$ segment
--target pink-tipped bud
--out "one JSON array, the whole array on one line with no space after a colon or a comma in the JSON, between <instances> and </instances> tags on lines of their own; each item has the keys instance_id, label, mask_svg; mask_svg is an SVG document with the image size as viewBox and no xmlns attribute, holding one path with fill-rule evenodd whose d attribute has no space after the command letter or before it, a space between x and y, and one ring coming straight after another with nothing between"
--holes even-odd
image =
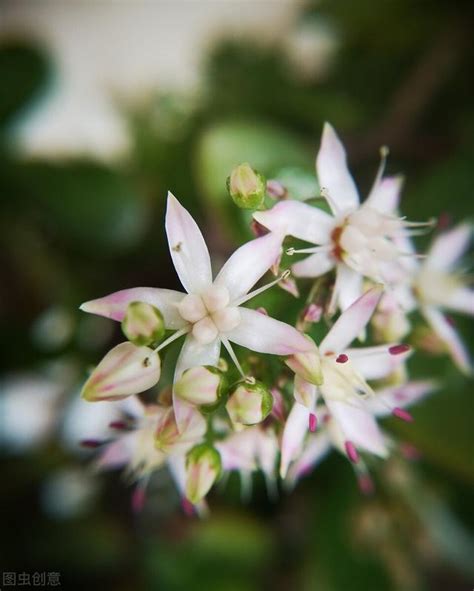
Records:
<instances>
[{"instance_id":1,"label":"pink-tipped bud","mask_svg":"<svg viewBox=\"0 0 474 591\"><path fill-rule=\"evenodd\" d=\"M181 506L183 511L187 517L191 517L194 515L195 511L195 507L187 498L183 498L181 501Z\"/></svg>"},{"instance_id":2,"label":"pink-tipped bud","mask_svg":"<svg viewBox=\"0 0 474 591\"><path fill-rule=\"evenodd\" d=\"M373 494L375 490L374 483L370 475L364 473L359 475L357 479L358 483L358 487L362 494L369 496Z\"/></svg>"},{"instance_id":3,"label":"pink-tipped bud","mask_svg":"<svg viewBox=\"0 0 474 591\"><path fill-rule=\"evenodd\" d=\"M400 443L400 451L404 458L408 460L413 461L419 460L422 456L421 452L413 445L409 443Z\"/></svg>"},{"instance_id":4,"label":"pink-tipped bud","mask_svg":"<svg viewBox=\"0 0 474 591\"><path fill-rule=\"evenodd\" d=\"M354 445L351 441L346 441L345 444L345 450L348 457L353 463L357 463L359 460L359 455Z\"/></svg>"},{"instance_id":5,"label":"pink-tipped bud","mask_svg":"<svg viewBox=\"0 0 474 591\"><path fill-rule=\"evenodd\" d=\"M188 453L186 459L186 484L185 488L186 494L186 498L194 505L200 502L206 495L214 483L221 473L221 458L219 452L214 448L207 444L200 444L191 449Z\"/></svg>"},{"instance_id":6,"label":"pink-tipped bud","mask_svg":"<svg viewBox=\"0 0 474 591\"><path fill-rule=\"evenodd\" d=\"M405 353L409 351L411 347L407 344L397 344L399 345L390 346L388 350L391 355L397 355Z\"/></svg>"},{"instance_id":7,"label":"pink-tipped bud","mask_svg":"<svg viewBox=\"0 0 474 591\"><path fill-rule=\"evenodd\" d=\"M210 366L198 366L186 370L174 385L174 393L182 399L194 405L208 405L216 403L219 399L221 394L223 378L222 374L217 368Z\"/></svg>"},{"instance_id":8,"label":"pink-tipped bud","mask_svg":"<svg viewBox=\"0 0 474 591\"><path fill-rule=\"evenodd\" d=\"M130 342L126 342L118 345L108 352L92 373L83 388L81 394L84 399L90 402L105 400L119 400L134 394L140 393L154 386L160 378L161 368L160 358L153 350L147 347L137 347Z\"/></svg>"},{"instance_id":9,"label":"pink-tipped bud","mask_svg":"<svg viewBox=\"0 0 474 591\"><path fill-rule=\"evenodd\" d=\"M259 307L255 310L258 312L266 316L268 316L269 315L267 309L263 307Z\"/></svg>"},{"instance_id":10,"label":"pink-tipped bud","mask_svg":"<svg viewBox=\"0 0 474 591\"><path fill-rule=\"evenodd\" d=\"M312 303L303 311L303 320L306 322L316 323L320 321L322 315L323 309L322 307Z\"/></svg>"},{"instance_id":11,"label":"pink-tipped bud","mask_svg":"<svg viewBox=\"0 0 474 591\"><path fill-rule=\"evenodd\" d=\"M135 513L140 513L143 509L145 504L146 496L146 492L144 486L138 485L133 492L131 500L132 510Z\"/></svg>"},{"instance_id":12,"label":"pink-tipped bud","mask_svg":"<svg viewBox=\"0 0 474 591\"><path fill-rule=\"evenodd\" d=\"M283 396L280 390L276 388L272 388L271 392L273 399L273 404L271 413L274 418L282 423L286 422L285 421L285 405Z\"/></svg>"},{"instance_id":13,"label":"pink-tipped bud","mask_svg":"<svg viewBox=\"0 0 474 591\"><path fill-rule=\"evenodd\" d=\"M271 179L266 182L266 190L268 195L272 198L276 200L281 200L286 198L288 194L287 189L280 182L276 180Z\"/></svg>"},{"instance_id":14,"label":"pink-tipped bud","mask_svg":"<svg viewBox=\"0 0 474 591\"><path fill-rule=\"evenodd\" d=\"M161 409L156 425L156 430L154 435L155 445L156 449L165 453L187 449L191 445L196 443L201 440L206 431L206 422L203 416L193 407L189 405L185 415L182 417L181 430L178 427L174 412L173 407Z\"/></svg>"},{"instance_id":15,"label":"pink-tipped bud","mask_svg":"<svg viewBox=\"0 0 474 591\"><path fill-rule=\"evenodd\" d=\"M138 346L149 345L160 341L165 336L165 326L163 317L159 309L152 305L144 302L136 301L129 303L124 317L122 321L122 330L127 339L134 344Z\"/></svg>"},{"instance_id":16,"label":"pink-tipped bud","mask_svg":"<svg viewBox=\"0 0 474 591\"><path fill-rule=\"evenodd\" d=\"M406 422L413 422L414 419L410 413L403 409L398 407L395 407L392 411L392 415Z\"/></svg>"},{"instance_id":17,"label":"pink-tipped bud","mask_svg":"<svg viewBox=\"0 0 474 591\"><path fill-rule=\"evenodd\" d=\"M336 362L342 364L347 362L349 358L348 357L346 354L341 354L336 358Z\"/></svg>"},{"instance_id":18,"label":"pink-tipped bud","mask_svg":"<svg viewBox=\"0 0 474 591\"><path fill-rule=\"evenodd\" d=\"M268 415L271 411L273 406L273 397L269 390L261 383L251 384L245 383L239 385L231 394L226 404L226 409L232 422L236 424L251 425L262 422Z\"/></svg>"},{"instance_id":19,"label":"pink-tipped bud","mask_svg":"<svg viewBox=\"0 0 474 591\"><path fill-rule=\"evenodd\" d=\"M317 417L314 413L310 413L309 416L309 430L312 434L313 433L316 431L317 427Z\"/></svg>"},{"instance_id":20,"label":"pink-tipped bud","mask_svg":"<svg viewBox=\"0 0 474 591\"><path fill-rule=\"evenodd\" d=\"M227 189L235 204L239 207L245 209L259 209L264 203L266 191L266 182L265 178L251 167L247 162L234 168L227 180Z\"/></svg>"}]
</instances>

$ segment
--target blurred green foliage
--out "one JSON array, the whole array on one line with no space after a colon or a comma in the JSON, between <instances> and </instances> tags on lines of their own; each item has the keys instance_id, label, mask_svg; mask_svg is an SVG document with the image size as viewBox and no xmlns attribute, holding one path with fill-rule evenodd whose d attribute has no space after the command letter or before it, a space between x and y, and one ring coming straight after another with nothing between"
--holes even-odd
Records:
<instances>
[{"instance_id":1,"label":"blurred green foliage","mask_svg":"<svg viewBox=\"0 0 474 591\"><path fill-rule=\"evenodd\" d=\"M37 368L54 359L72 358L78 363L81 382L86 366L111 345L101 323L93 325L99 337L94 347L77 308L84 300L118 289L138 285L178 286L166 252L162 219L166 190L171 189L206 228L213 251L224 257L239 240L250 238L249 215L234 208L225 191L225 180L233 166L245 160L269 177L285 179L296 197L315 191L313 162L323 121L330 120L347 141L350 162L363 190L368 189L377 165L377 150L383 143L393 148L388 169L408 174L402 212L414 220L448 212L454 222L472 215L473 96L469 72L474 71L474 51L470 41L473 11L471 2L391 0L376 4L368 0L353 3L338 1L309 3L301 13L301 23L321 23L333 33L338 48L327 72L307 78L288 65L283 38L272 45L231 40L219 43L207 57L200 100L162 93L134 108L124 108L132 146L129 158L110 166L88 159L28 160L15 150L14 127L47 95L54 65L42 49L27 41L11 41L0 46L0 99L0 237L1 245L0 326L2 337L1 368L9 372ZM292 493L270 501L258 476L252 502L242 505L236 476L211 497L212 517L203 523L181 516L167 483L152 491L144 516L131 517L128 488L115 475L101 477L103 492L89 512L59 522L44 513L38 497L46 475L74 463L86 472L88 461L74 459L53 440L26 456L4 458L2 496L3 524L15 522L5 539L0 563L4 570L59 570L66 589L203 589L229 591L263 589L445 591L466 588L473 569L468 556L472 543L463 527L472 526L473 445L471 387L446 358L418 354L410 369L416 377L436 376L443 380L443 389L414 410L415 425L387 422L387 428L418 447L425 459L415 465L395 459L375 468L380 490L373 499L360 498L349 465L340 456L328 459ZM64 306L73 319L73 333L54 351L32 341L31 323L52 306ZM254 302L293 321L298 307L283 291L275 290ZM466 342L474 343L472 322L457 322ZM65 398L78 395L72 386Z\"/></svg>"}]
</instances>

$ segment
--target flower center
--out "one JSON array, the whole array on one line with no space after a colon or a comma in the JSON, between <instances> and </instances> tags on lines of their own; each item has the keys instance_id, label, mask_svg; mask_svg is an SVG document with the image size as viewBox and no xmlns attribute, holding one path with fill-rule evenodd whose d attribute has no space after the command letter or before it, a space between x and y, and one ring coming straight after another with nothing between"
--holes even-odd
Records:
<instances>
[{"instance_id":1,"label":"flower center","mask_svg":"<svg viewBox=\"0 0 474 591\"><path fill-rule=\"evenodd\" d=\"M192 324L192 334L200 344L207 344L213 341L222 332L226 332L235 328L240 322L240 313L237 307L229 305L230 301L230 294L225 286L211 285L203 294L189 294L184 297L178 305L178 311L182 318Z\"/></svg>"},{"instance_id":2,"label":"flower center","mask_svg":"<svg viewBox=\"0 0 474 591\"><path fill-rule=\"evenodd\" d=\"M355 368L348 357L344 354L338 355L332 353L321 356L321 366L323 377L323 383L320 387L324 398L328 398L334 400L338 400L349 403L353 397L364 398L374 393L365 380Z\"/></svg>"}]
</instances>

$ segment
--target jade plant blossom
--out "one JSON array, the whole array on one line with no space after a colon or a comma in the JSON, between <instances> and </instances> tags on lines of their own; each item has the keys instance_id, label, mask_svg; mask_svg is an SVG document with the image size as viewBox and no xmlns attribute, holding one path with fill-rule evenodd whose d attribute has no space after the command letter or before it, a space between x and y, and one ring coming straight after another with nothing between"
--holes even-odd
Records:
<instances>
[{"instance_id":1,"label":"jade plant blossom","mask_svg":"<svg viewBox=\"0 0 474 591\"><path fill-rule=\"evenodd\" d=\"M471 371L469 356L452 323L443 315L442 310L446 309L458 313L474 316L474 290L467 287L464 282L461 274L455 271L456 265L469 246L473 230L469 224L463 223L452 229L439 235L434 241L424 260L414 275L413 289L418 300L421 312L433 330L446 345L456 365L463 371L467 373Z\"/></svg>"},{"instance_id":2,"label":"jade plant blossom","mask_svg":"<svg viewBox=\"0 0 474 591\"><path fill-rule=\"evenodd\" d=\"M324 405L318 406L318 414L324 418L322 428L315 433L308 432L306 428L308 421L309 410L296 402L291 410L282 440L281 472L286 479L287 485L294 486L300 478L310 472L333 448L346 455L344 432L338 423L331 416L328 410ZM390 409L397 405L403 409L417 403L436 390L439 384L432 380L418 380L384 388L375 392L374 396L367 400L367 408L375 418L382 418L390 415ZM354 465L361 488L367 485L369 477L367 469L361 458ZM390 438L382 433L388 447L393 447L393 443Z\"/></svg>"},{"instance_id":3,"label":"jade plant blossom","mask_svg":"<svg viewBox=\"0 0 474 591\"><path fill-rule=\"evenodd\" d=\"M267 285L248 293L250 289L270 268L278 257L281 249L281 237L276 234L269 234L246 243L234 252L213 280L210 257L203 235L189 212L169 192L165 225L171 257L180 281L187 293L167 289L143 287L122 290L102 298L83 303L80 309L122 322L130 302L145 302L154 306L161 312L166 329L176 331L173 335L161 343L155 352L181 336L186 335L175 369L175 380L179 379L185 370L197 366L217 366L222 343L243 376L239 363L231 345L232 342L257 352L281 355L289 355L308 350L308 342L302 334L289 325L256 311L241 306L256 295L280 281L281 277ZM180 428L187 403L174 396L173 400L177 421Z\"/></svg>"},{"instance_id":4,"label":"jade plant blossom","mask_svg":"<svg viewBox=\"0 0 474 591\"><path fill-rule=\"evenodd\" d=\"M321 396L331 416L338 425L344 435L344 448L349 458L356 463L358 458L357 447L384 458L388 454L385 442L371 410L367 405L375 393L366 380L383 378L392 373L395 369L409 354L409 346L402 344L391 344L371 347L349 348L350 343L362 333L369 321L383 293L383 286L376 286L368 291L352 304L346 311L342 313L318 347L313 343L312 351L287 358L286 363L295 373L294 393L297 404L287 422L283 439L283 457L290 455L288 449L295 445L294 424L295 416L298 412L307 419L306 430L315 431L318 423L316 408L318 396ZM391 411L394 415L406 420L410 420L409 415L396 405ZM282 463L282 476L286 473L287 463Z\"/></svg>"},{"instance_id":5,"label":"jade plant blossom","mask_svg":"<svg viewBox=\"0 0 474 591\"><path fill-rule=\"evenodd\" d=\"M397 216L402 178L397 176L383 178L385 151L376 179L366 200L361 205L358 191L347 166L346 154L343 146L331 125L326 123L323 130L321 146L315 162L322 195L328 202L332 215L301 201L289 200L281 201L270 210L255 212L253 216L257 222L272 231L283 236L289 235L317 246L299 250L289 249L288 254L303 253L311 255L291 266L295 277L318 277L335 268L336 278L333 296L329 309L333 313L338 305L343 311L361 295L363 278L367 277L375 282L390 285L406 275L405 258L417 256L403 250L403 236L411 232L410 228L426 225L408 222Z\"/></svg>"},{"instance_id":6,"label":"jade plant blossom","mask_svg":"<svg viewBox=\"0 0 474 591\"><path fill-rule=\"evenodd\" d=\"M125 400L109 403L116 406L118 418L110 423L109 427L115 431L116 435L111 441L108 433L104 434L108 439L101 445L100 439L96 440L96 445L92 445L92 440L84 441L87 447L101 447L95 463L98 470L124 469L126 474L136 485L132 498L132 506L135 511L141 510L145 501L146 489L151 474L157 470L168 467L181 497L185 499L186 476L185 471L186 455L193 446L201 442L206 429L205 420L196 413L188 413L186 434L179 437L178 434L164 452L156 444L156 435L157 429L172 409L156 404L145 405L135 396L131 396Z\"/></svg>"}]
</instances>

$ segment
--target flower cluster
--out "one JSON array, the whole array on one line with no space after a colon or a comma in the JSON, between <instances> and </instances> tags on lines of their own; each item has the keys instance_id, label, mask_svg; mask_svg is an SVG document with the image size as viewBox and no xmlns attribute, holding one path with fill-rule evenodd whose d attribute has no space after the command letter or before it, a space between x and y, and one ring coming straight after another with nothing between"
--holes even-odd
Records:
<instances>
[{"instance_id":1,"label":"flower cluster","mask_svg":"<svg viewBox=\"0 0 474 591\"><path fill-rule=\"evenodd\" d=\"M474 294L454 268L468 246L471 228L465 223L438 236L426 256L417 255L411 237L427 230L434 222L410 222L397 214L402 178L384 176L386 150L370 193L362 203L346 162L345 150L332 127L326 123L316 164L321 194L307 201L291 199L278 181L267 181L246 163L236 168L228 179L228 190L238 207L255 209L253 226L259 236L240 247L214 276L206 243L192 216L169 192L165 224L171 258L185 292L145 287L127 289L82 304L81 310L121 322L126 340L110 351L91 374L81 394L89 402L109 400L124 418L113 423L118 436L101 444L96 462L100 468L123 466L137 483L133 506L141 507L149 474L167 465L187 510L205 511L205 496L222 474L236 469L247 484L253 471L262 470L272 491L279 476L292 485L334 447L351 461L363 491L372 488L366 459L375 456L385 459L398 443L379 426L378 418L391 415L408 422L413 420L406 408L438 388L434 380L409 380L406 362L413 350L402 341L411 331L410 315L418 309L430 327L429 339L450 354L461 371L471 372L468 355L444 309L474 315ZM299 290L290 273L308 287L294 326L269 316L265 309L245 306L255 297L276 284L299 298ZM183 343L170 372L160 380L162 352L180 338ZM262 287L253 287L269 270L277 277ZM299 254L307 255L284 270L281 265ZM174 359L172 347L166 350L166 362ZM328 327L322 340L316 339L321 327Z\"/></svg>"}]
</instances>

